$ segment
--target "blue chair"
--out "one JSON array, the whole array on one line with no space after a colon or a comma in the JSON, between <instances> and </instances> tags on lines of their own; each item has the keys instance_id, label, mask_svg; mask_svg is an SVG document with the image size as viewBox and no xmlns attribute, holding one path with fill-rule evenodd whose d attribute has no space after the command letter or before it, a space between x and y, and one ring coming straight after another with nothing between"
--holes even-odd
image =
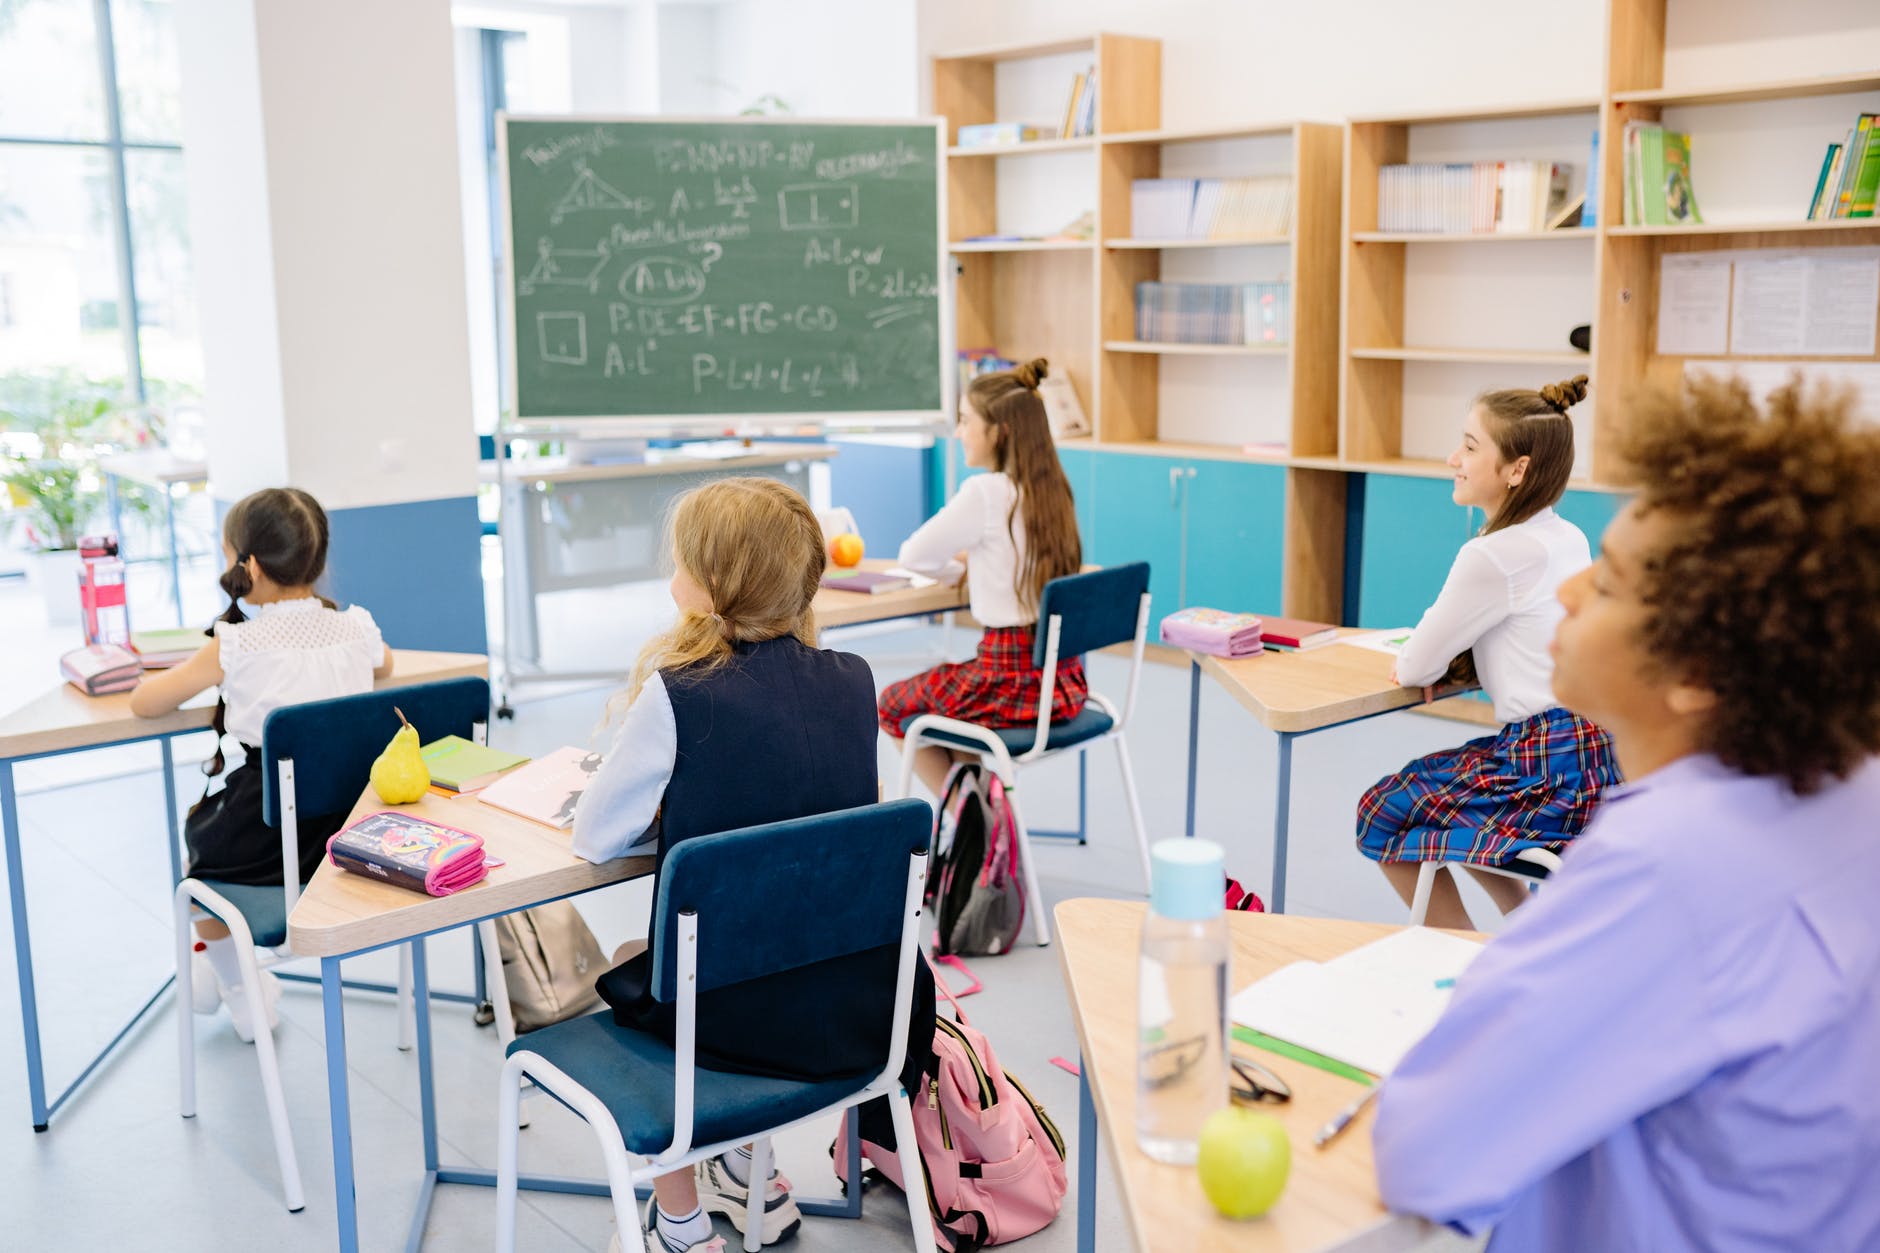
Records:
<instances>
[{"instance_id":1,"label":"blue chair","mask_svg":"<svg viewBox=\"0 0 1880 1253\"><path fill-rule=\"evenodd\" d=\"M260 971L291 959L284 951L265 961L256 956L257 947L279 950L287 941L287 919L300 895L298 812L322 815L350 812L369 780L370 766L399 726L395 706L430 739L452 734L481 739L489 714L489 685L484 678L463 677L284 707L271 713L263 726L263 820L281 830L282 886L254 886L185 877L176 887L173 900L177 966L176 993L182 1116L195 1115L195 1075L191 912L196 905L225 923L234 939L245 986L258 991ZM272 1037L264 1022L257 1025L255 1044L288 1210L295 1213L305 1207Z\"/></svg>"},{"instance_id":2,"label":"blue chair","mask_svg":"<svg viewBox=\"0 0 1880 1253\"><path fill-rule=\"evenodd\" d=\"M904 750L899 794L910 795L916 751L927 744L976 755L993 770L1005 788L1017 826L1021 862L1038 944L1050 944L1049 922L1033 864L1031 838L1017 801L1017 767L1045 760L1071 748L1085 749L1104 740L1114 742L1130 820L1138 844L1146 892L1150 874L1148 839L1124 734L1136 700L1150 611L1149 566L1140 562L1058 578L1046 584L1041 598L1033 659L1041 674L1038 721L1032 727L990 728L936 714L921 714L903 723ZM1093 689L1081 714L1065 723L1050 722L1058 660L1126 642L1133 643L1127 693L1121 710Z\"/></svg>"},{"instance_id":3,"label":"blue chair","mask_svg":"<svg viewBox=\"0 0 1880 1253\"><path fill-rule=\"evenodd\" d=\"M918 926L932 816L925 802L902 800L686 840L672 849L661 870L650 930L653 997L676 1007L675 1044L617 1024L607 1011L544 1027L513 1043L503 1070L497 1126L497 1249L515 1250L520 1086L527 1078L587 1122L599 1138L623 1249L646 1249L635 1201L636 1184L754 1140L752 1179L763 1180L770 1174L770 1135L881 1096L888 1098L909 1195L919 1197L924 1179L908 1098L901 1084L919 943ZM890 1041L878 1071L812 1084L698 1068L694 1048L698 996L702 993L892 944L900 950ZM918 1251L933 1253L934 1235L925 1207L914 1202L909 1212ZM744 1248L761 1248L762 1219L748 1223ZM752 896L752 884L763 884L762 901L789 901L787 913L768 908Z\"/></svg>"}]
</instances>

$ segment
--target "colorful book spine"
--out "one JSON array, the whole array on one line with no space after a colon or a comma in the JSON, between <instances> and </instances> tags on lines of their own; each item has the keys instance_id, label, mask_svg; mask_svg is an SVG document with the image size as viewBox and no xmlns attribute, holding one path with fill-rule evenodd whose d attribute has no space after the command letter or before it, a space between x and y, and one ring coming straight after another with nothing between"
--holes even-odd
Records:
<instances>
[{"instance_id":1,"label":"colorful book spine","mask_svg":"<svg viewBox=\"0 0 1880 1253\"><path fill-rule=\"evenodd\" d=\"M1861 156L1859 167L1850 178L1851 189L1847 218L1871 218L1875 216L1876 200L1880 198L1880 115L1865 112L1860 119L1859 127L1865 130L1867 137Z\"/></svg>"},{"instance_id":2,"label":"colorful book spine","mask_svg":"<svg viewBox=\"0 0 1880 1253\"><path fill-rule=\"evenodd\" d=\"M957 145L963 148L1018 144L1046 138L1046 128L1015 122L995 122L959 126Z\"/></svg>"},{"instance_id":3,"label":"colorful book spine","mask_svg":"<svg viewBox=\"0 0 1880 1253\"><path fill-rule=\"evenodd\" d=\"M1466 163L1392 164L1379 170L1378 229L1384 232L1418 234L1528 233L1545 230L1566 206L1570 166L1535 160L1507 160Z\"/></svg>"},{"instance_id":4,"label":"colorful book spine","mask_svg":"<svg viewBox=\"0 0 1880 1253\"><path fill-rule=\"evenodd\" d=\"M1806 215L1809 220L1819 220L1825 190L1829 187L1831 177L1835 171L1837 159L1842 147L1837 143L1830 143L1826 149Z\"/></svg>"}]
</instances>

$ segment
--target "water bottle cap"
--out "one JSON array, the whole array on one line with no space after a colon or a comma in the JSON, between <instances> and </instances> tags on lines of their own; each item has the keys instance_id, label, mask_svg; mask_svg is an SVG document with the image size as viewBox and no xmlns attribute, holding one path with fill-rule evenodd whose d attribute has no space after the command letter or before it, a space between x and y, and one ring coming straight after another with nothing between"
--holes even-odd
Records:
<instances>
[{"instance_id":1,"label":"water bottle cap","mask_svg":"<svg viewBox=\"0 0 1880 1253\"><path fill-rule=\"evenodd\" d=\"M1202 839L1184 838L1159 841L1151 848L1152 868L1151 908L1158 916L1175 920L1203 920L1216 916L1224 909L1224 851L1218 844Z\"/></svg>"}]
</instances>

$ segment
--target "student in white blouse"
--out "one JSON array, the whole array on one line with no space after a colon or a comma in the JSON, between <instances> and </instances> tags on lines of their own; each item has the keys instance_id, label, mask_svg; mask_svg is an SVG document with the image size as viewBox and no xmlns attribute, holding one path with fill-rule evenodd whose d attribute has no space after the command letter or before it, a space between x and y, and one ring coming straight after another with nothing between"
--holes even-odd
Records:
<instances>
[{"instance_id":1,"label":"student in white blouse","mask_svg":"<svg viewBox=\"0 0 1880 1253\"><path fill-rule=\"evenodd\" d=\"M325 567L329 530L326 515L314 498L299 489L273 488L252 494L233 505L224 522L223 545L228 567L219 582L231 600L204 647L180 666L147 676L131 694L131 711L142 717L161 716L213 686L222 688L214 724L218 747L208 770L212 777L222 773L221 735L232 733L245 749L245 761L227 774L223 787L194 806L184 827L192 876L239 884L278 885L282 880L280 834L262 820L263 771L258 755L267 715L285 705L362 693L391 672L392 658L370 613L357 605L342 611L313 591ZM204 915L196 924L199 947L194 983L196 1013L210 1014L225 1002L239 1037L252 1042L256 1025L228 928ZM311 878L329 838L345 820L345 813L297 818L301 882ZM269 1029L275 1025L278 981L265 971L261 999ZM253 620L242 613L242 600L257 609Z\"/></svg>"},{"instance_id":2,"label":"student in white blouse","mask_svg":"<svg viewBox=\"0 0 1880 1253\"><path fill-rule=\"evenodd\" d=\"M1555 595L1562 582L1591 564L1585 534L1555 512L1573 464L1573 428L1566 411L1586 394L1584 375L1539 389L1491 391L1478 398L1466 417L1461 443L1447 460L1455 473L1454 502L1484 510L1488 520L1481 534L1462 547L1435 603L1426 611L1396 662L1395 679L1408 686L1429 686L1446 676L1477 679L1505 727L1497 734L1418 759L1367 791L1358 809L1358 847L1379 864L1407 904L1413 898L1420 862L1438 860L1492 867L1505 864L1526 848L1559 849L1586 825L1601 789L1619 781L1616 763L1606 732L1559 706L1552 695L1549 645L1562 611ZM1426 916L1429 926L1469 927L1470 921L1451 878L1439 875ZM1476 876L1504 913L1525 898L1524 886L1498 875Z\"/></svg>"}]
</instances>

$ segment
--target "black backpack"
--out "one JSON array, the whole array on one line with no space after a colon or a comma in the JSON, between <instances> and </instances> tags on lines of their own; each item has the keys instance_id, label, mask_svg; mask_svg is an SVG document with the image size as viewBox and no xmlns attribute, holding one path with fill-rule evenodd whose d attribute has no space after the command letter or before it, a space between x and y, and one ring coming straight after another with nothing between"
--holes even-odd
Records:
<instances>
[{"instance_id":1,"label":"black backpack","mask_svg":"<svg viewBox=\"0 0 1880 1253\"><path fill-rule=\"evenodd\" d=\"M1018 852L1016 820L999 778L975 762L954 764L947 777L938 803L925 901L936 921L934 952L938 955L1000 955L1010 950L1023 927L1026 910L1025 889Z\"/></svg>"}]
</instances>

